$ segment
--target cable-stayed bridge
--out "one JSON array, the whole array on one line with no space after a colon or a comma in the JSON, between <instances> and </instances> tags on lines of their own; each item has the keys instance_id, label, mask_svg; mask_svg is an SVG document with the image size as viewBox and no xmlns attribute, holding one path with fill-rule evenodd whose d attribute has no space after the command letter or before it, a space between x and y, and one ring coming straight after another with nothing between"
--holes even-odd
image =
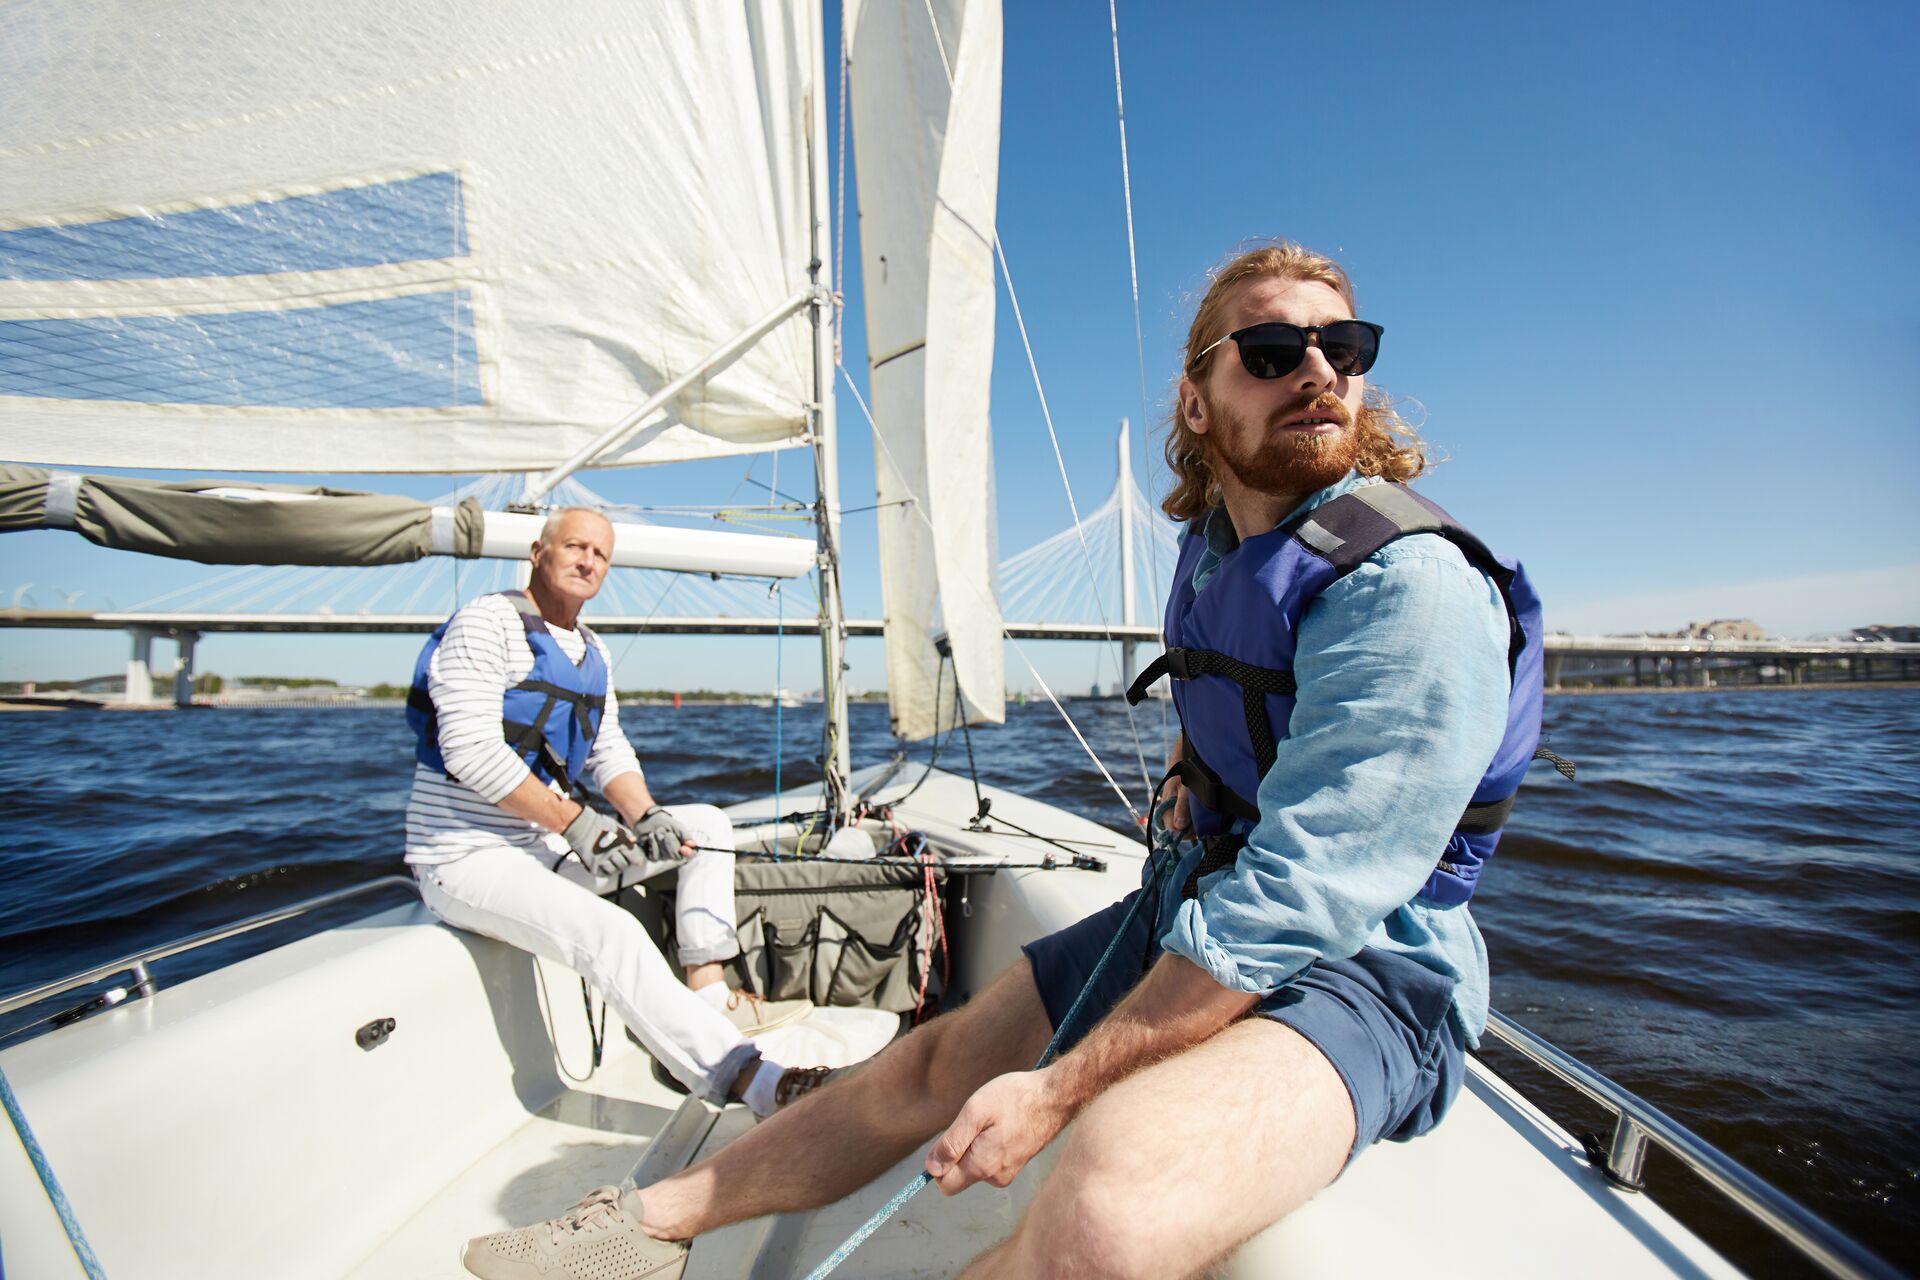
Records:
<instances>
[{"instance_id":1,"label":"cable-stayed bridge","mask_svg":"<svg viewBox=\"0 0 1920 1280\"><path fill-rule=\"evenodd\" d=\"M131 640L126 696L129 702L151 701L156 693L152 656L155 639L176 641L181 653L172 674L174 701L189 702L196 644L202 635L225 633L426 633L441 623L459 604L483 594L525 585L525 562L432 557L394 566L237 566L120 609L83 609L34 606L30 584L15 587L9 607L0 608L0 627L127 631ZM997 574L1007 634L1013 638L1118 641L1129 673L1137 643L1157 644L1159 596L1177 558L1177 534L1133 479L1127 427L1123 424L1118 447L1119 473L1105 500L1067 528L1000 562ZM611 569L587 620L601 634L807 635L819 631L818 599L806 580L783 582L618 567ZM811 528L812 505L769 489L765 504L640 506L610 502L571 479L548 496L548 506L593 506L616 520L647 523L718 521L764 533L792 533ZM506 510L523 496L525 477L484 478L435 501L449 506L471 496L488 510ZM880 636L882 619L847 619L850 636Z\"/></svg>"},{"instance_id":2,"label":"cable-stayed bridge","mask_svg":"<svg viewBox=\"0 0 1920 1280\"><path fill-rule=\"evenodd\" d=\"M131 639L125 700L150 703L156 694L152 657L155 639L175 640L180 652L171 676L173 701L190 702L196 643L202 635L221 633L428 633L466 599L524 584L525 562L434 556L403 565L371 567L239 566L121 609L42 608L32 605L30 583L15 588L10 606L0 609L0 627L126 631ZM1103 642L1117 644L1121 688L1133 677L1138 645L1159 646L1158 614L1178 555L1178 534L1135 481L1126 424L1118 440L1116 478L1105 499L1068 527L999 562L996 583L1008 637ZM1558 686L1563 672L1672 686L1713 684L1716 672L1740 667L1782 684L1800 683L1815 663L1843 663L1849 675L1909 677L1920 672L1920 644L1862 643L1848 639L1733 641L1679 637L1550 635L1546 638L1548 686ZM602 634L807 635L819 631L819 603L806 580L777 582L630 568L611 568L588 621ZM550 506L594 506L619 521L719 521L764 532L795 533L813 520L812 505L770 489L761 505L637 506L608 502L575 480L553 491ZM455 490L442 503L473 497L489 510L505 510L524 496L524 477L490 477ZM881 636L883 620L849 618L850 636Z\"/></svg>"}]
</instances>

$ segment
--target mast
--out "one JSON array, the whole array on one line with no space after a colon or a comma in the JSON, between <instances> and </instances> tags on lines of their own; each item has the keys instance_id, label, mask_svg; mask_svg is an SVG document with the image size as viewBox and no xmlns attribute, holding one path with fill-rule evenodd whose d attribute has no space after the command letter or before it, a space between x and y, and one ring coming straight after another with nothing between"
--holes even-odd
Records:
<instances>
[{"instance_id":1,"label":"mast","mask_svg":"<svg viewBox=\"0 0 1920 1280\"><path fill-rule=\"evenodd\" d=\"M813 292L809 310L814 360L813 405L809 408L816 477L816 521L821 592L822 692L827 738L822 764L827 806L836 826L849 810L847 779L850 772L849 726L844 653L846 632L838 558L840 515L834 388L830 243L826 147L825 60L823 4L809 5L815 77L810 91L806 120L811 249L809 275Z\"/></svg>"}]
</instances>

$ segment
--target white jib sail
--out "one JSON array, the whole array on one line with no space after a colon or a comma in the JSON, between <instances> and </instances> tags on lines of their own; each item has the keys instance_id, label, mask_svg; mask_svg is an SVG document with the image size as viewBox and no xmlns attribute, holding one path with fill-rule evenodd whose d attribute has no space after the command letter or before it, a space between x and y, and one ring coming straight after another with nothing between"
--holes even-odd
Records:
<instances>
[{"instance_id":1,"label":"white jib sail","mask_svg":"<svg viewBox=\"0 0 1920 1280\"><path fill-rule=\"evenodd\" d=\"M309 472L542 470L559 463L808 284L806 104L822 61L800 0L721 5L699 0L562 0L534 5L505 0L337 0L317 5L209 0L96 0L0 6L0 457L48 464ZM662 462L802 444L813 379L804 311L672 400L604 463Z\"/></svg>"},{"instance_id":2,"label":"white jib sail","mask_svg":"<svg viewBox=\"0 0 1920 1280\"><path fill-rule=\"evenodd\" d=\"M878 431L876 464L890 710L895 734L918 740L953 722L953 683L937 694L940 661L933 639L944 628L969 721L1004 720L1002 625L997 600L995 519L989 407L994 335L995 280L993 246L999 134L1002 30L998 0L933 0L938 36L924 4L849 5L851 103L859 181L860 233L872 400Z\"/></svg>"}]
</instances>

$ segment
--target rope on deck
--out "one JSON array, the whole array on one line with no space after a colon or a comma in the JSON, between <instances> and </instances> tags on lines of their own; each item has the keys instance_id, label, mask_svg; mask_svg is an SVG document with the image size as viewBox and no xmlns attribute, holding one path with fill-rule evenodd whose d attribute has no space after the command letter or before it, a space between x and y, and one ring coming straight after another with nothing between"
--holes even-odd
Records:
<instances>
[{"instance_id":1,"label":"rope on deck","mask_svg":"<svg viewBox=\"0 0 1920 1280\"><path fill-rule=\"evenodd\" d=\"M59 1218L77 1258L90 1280L105 1280L105 1273L89 1245L66 1196L31 1128L4 1072L0 1069L0 1099L13 1125L49 1199Z\"/></svg>"}]
</instances>

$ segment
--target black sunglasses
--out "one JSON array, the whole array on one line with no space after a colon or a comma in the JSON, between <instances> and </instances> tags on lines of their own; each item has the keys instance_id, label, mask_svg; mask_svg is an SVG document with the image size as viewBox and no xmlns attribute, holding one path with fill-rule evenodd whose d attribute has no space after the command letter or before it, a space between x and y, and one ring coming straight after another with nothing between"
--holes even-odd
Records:
<instances>
[{"instance_id":1,"label":"black sunglasses","mask_svg":"<svg viewBox=\"0 0 1920 1280\"><path fill-rule=\"evenodd\" d=\"M1369 371L1377 358L1383 326L1355 319L1338 321L1324 326L1299 326L1284 322L1265 322L1229 333L1200 352L1193 360L1193 369L1218 345L1232 339L1248 374L1261 379L1276 379L1291 373L1303 362L1311 337L1316 341L1331 368L1343 376L1360 376Z\"/></svg>"}]
</instances>

